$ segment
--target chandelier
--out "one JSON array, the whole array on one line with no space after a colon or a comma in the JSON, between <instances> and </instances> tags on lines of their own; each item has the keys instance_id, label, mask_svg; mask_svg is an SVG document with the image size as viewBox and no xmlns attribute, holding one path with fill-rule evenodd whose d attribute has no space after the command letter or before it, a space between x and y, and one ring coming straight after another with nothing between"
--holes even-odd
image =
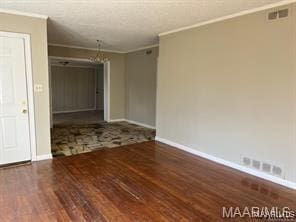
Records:
<instances>
[{"instance_id":1,"label":"chandelier","mask_svg":"<svg viewBox=\"0 0 296 222\"><path fill-rule=\"evenodd\" d=\"M101 52L101 47L102 43L101 45L102 42L99 40L95 40L97 41L97 45L98 49L97 53L95 57L91 57L90 60L90 61L94 63L102 64L110 60Z\"/></svg>"}]
</instances>

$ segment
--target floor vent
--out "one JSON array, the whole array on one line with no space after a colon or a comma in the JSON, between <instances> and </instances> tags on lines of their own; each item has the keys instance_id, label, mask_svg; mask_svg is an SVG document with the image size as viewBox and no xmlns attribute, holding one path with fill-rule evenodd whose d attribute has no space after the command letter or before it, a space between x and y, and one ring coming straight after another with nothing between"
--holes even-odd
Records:
<instances>
[{"instance_id":1,"label":"floor vent","mask_svg":"<svg viewBox=\"0 0 296 222\"><path fill-rule=\"evenodd\" d=\"M242 163L243 165L253 169L279 177L283 178L283 171L281 167L257 160L249 158L244 156L243 158L242 156Z\"/></svg>"}]
</instances>

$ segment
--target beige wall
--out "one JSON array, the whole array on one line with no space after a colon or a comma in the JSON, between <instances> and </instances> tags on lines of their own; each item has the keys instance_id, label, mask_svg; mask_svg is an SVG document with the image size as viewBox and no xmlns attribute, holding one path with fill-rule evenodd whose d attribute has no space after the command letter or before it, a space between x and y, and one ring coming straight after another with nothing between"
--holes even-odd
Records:
<instances>
[{"instance_id":1,"label":"beige wall","mask_svg":"<svg viewBox=\"0 0 296 222\"><path fill-rule=\"evenodd\" d=\"M155 126L156 106L156 78L157 68L158 46L153 48L129 53L126 56L126 64L127 98L127 119L145 124L152 126ZM152 53L147 55L146 52L148 50L152 50Z\"/></svg>"},{"instance_id":2,"label":"beige wall","mask_svg":"<svg viewBox=\"0 0 296 222\"><path fill-rule=\"evenodd\" d=\"M104 66L105 65L101 64L97 66L97 81L96 85L97 89L97 94L96 109L99 110L104 110Z\"/></svg>"},{"instance_id":3,"label":"beige wall","mask_svg":"<svg viewBox=\"0 0 296 222\"><path fill-rule=\"evenodd\" d=\"M125 83L125 55L120 53L105 53L110 60L110 119L118 119L125 118L126 114L125 113L125 92L126 88ZM78 49L62 47L54 46L49 46L49 56L63 57L76 58L81 58L88 59L92 56L95 56L96 51L92 50Z\"/></svg>"},{"instance_id":4,"label":"beige wall","mask_svg":"<svg viewBox=\"0 0 296 222\"><path fill-rule=\"evenodd\" d=\"M43 92L37 93L34 94L36 130L37 155L43 155L50 154L50 143L49 100L48 77L48 70L47 47L47 21L43 19L34 18L26 17L27 16L12 15L4 13L0 13L0 31L23 33L30 34L31 38L32 59L33 73L33 78L34 84L43 84Z\"/></svg>"},{"instance_id":5,"label":"beige wall","mask_svg":"<svg viewBox=\"0 0 296 222\"><path fill-rule=\"evenodd\" d=\"M270 22L266 18L266 11L235 18L160 37L160 43L157 97L157 136L241 165L241 157L245 156L282 167L284 171L284 178L291 181L296 182L296 145L295 127L296 121L296 68L296 48L295 41L296 15L292 14L296 10L295 5L289 7L293 9L288 18Z\"/></svg>"},{"instance_id":6,"label":"beige wall","mask_svg":"<svg viewBox=\"0 0 296 222\"><path fill-rule=\"evenodd\" d=\"M51 67L52 104L53 112L67 112L83 110L92 110L96 109L95 99L96 75L96 67L83 67L57 66L55 65Z\"/></svg>"}]
</instances>

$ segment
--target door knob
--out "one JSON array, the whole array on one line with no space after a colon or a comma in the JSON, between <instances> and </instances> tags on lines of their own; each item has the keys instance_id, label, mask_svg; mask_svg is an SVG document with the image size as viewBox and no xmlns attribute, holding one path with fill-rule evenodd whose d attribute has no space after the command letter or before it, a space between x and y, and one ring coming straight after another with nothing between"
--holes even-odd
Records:
<instances>
[{"instance_id":1,"label":"door knob","mask_svg":"<svg viewBox=\"0 0 296 222\"><path fill-rule=\"evenodd\" d=\"M24 114L28 113L27 112L27 109L23 109L22 112Z\"/></svg>"}]
</instances>

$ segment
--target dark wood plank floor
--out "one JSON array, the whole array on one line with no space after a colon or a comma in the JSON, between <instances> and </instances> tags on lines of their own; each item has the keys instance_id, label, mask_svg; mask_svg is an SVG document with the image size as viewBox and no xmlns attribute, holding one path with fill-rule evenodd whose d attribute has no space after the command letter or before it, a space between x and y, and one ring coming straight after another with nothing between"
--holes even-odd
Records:
<instances>
[{"instance_id":1,"label":"dark wood plank floor","mask_svg":"<svg viewBox=\"0 0 296 222\"><path fill-rule=\"evenodd\" d=\"M90 153L67 157L62 157L51 160L37 162L29 165L0 169L0 221L126 221L221 221L221 206L275 206L282 207L287 206L296 210L296 192L291 190L203 159L154 141L131 145L124 147L97 151Z\"/></svg>"}]
</instances>

